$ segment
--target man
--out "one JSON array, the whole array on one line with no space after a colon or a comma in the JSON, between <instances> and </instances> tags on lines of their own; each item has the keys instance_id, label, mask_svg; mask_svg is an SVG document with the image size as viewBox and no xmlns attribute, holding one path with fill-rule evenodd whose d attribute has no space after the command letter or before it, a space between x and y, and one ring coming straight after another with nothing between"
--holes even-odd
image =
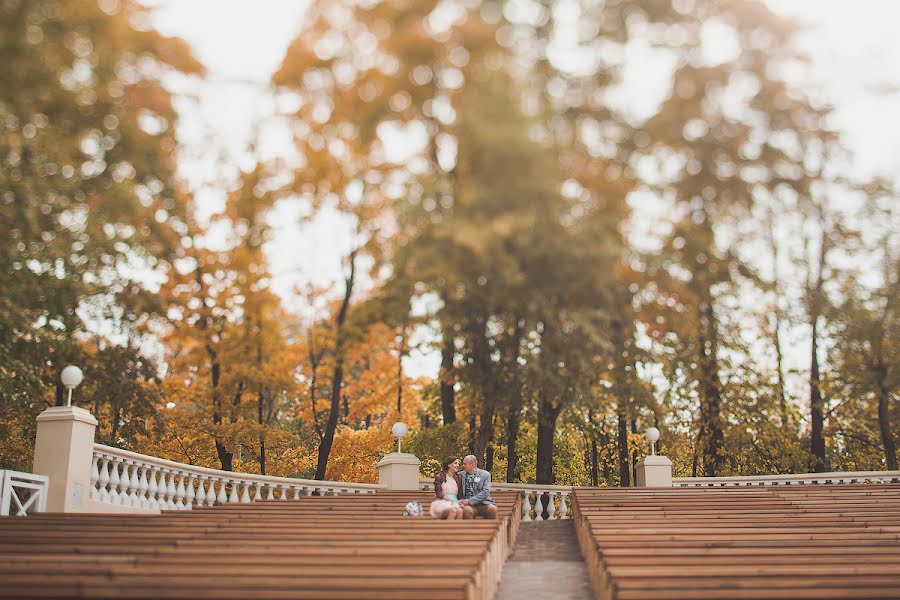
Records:
<instances>
[{"instance_id":1,"label":"man","mask_svg":"<svg viewBox=\"0 0 900 600\"><path fill-rule=\"evenodd\" d=\"M463 486L460 503L463 508L463 519L472 519L478 517L493 519L497 519L497 507L490 495L491 479L491 474L487 471L477 468L477 460L475 456L469 455L464 458L462 478Z\"/></svg>"}]
</instances>

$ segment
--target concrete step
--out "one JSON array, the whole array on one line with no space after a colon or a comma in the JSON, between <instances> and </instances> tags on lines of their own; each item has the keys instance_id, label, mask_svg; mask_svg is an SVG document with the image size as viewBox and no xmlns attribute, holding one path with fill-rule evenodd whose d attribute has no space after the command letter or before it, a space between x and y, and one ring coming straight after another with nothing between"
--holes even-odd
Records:
<instances>
[{"instance_id":1,"label":"concrete step","mask_svg":"<svg viewBox=\"0 0 900 600\"><path fill-rule=\"evenodd\" d=\"M505 563L495 600L553 600L564 598L571 600L590 600L594 598L590 585L587 570L579 549L572 520L521 522L516 545L510 559Z\"/></svg>"},{"instance_id":2,"label":"concrete step","mask_svg":"<svg viewBox=\"0 0 900 600\"><path fill-rule=\"evenodd\" d=\"M570 519L557 521L523 522L520 526L517 542L510 560L535 561L583 561L578 545L573 523Z\"/></svg>"},{"instance_id":3,"label":"concrete step","mask_svg":"<svg viewBox=\"0 0 900 600\"><path fill-rule=\"evenodd\" d=\"M584 562L566 561L542 561L538 562L516 561L508 561L505 566L495 600L593 600L594 596L589 582L587 570Z\"/></svg>"}]
</instances>

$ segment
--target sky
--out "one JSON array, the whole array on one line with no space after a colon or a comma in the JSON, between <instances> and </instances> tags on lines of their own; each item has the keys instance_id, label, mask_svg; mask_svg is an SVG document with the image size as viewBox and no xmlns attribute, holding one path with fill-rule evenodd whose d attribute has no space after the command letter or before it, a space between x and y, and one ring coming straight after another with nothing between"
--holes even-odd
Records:
<instances>
[{"instance_id":1,"label":"sky","mask_svg":"<svg viewBox=\"0 0 900 600\"><path fill-rule=\"evenodd\" d=\"M307 2L303 0L155 0L155 26L164 33L185 39L210 72L207 82L187 93L175 104L182 116L179 134L185 148L180 163L181 174L194 190L205 213L219 211L224 201L223 183L233 178L239 165L248 166L242 150L254 141L262 158L274 158L288 151L275 126L259 127L277 106L265 84L278 66L289 43L300 31ZM856 158L856 169L862 173L900 174L900 39L895 30L900 18L900 0L769 0L768 5L777 13L798 18L810 25L800 44L813 58L813 85L836 107L833 126L842 131ZM300 210L296 204L281 206L272 221L277 224L275 237L268 247L274 276L273 288L285 298L290 308L303 311L294 289L309 283L325 287L340 278L341 258L352 241L346 227L336 215L326 212L304 227L299 224ZM639 103L640 111L653 111L660 79L654 69L636 68L629 73L623 103ZM404 364L407 374L436 376L439 364L437 353L422 354L414 351Z\"/></svg>"}]
</instances>

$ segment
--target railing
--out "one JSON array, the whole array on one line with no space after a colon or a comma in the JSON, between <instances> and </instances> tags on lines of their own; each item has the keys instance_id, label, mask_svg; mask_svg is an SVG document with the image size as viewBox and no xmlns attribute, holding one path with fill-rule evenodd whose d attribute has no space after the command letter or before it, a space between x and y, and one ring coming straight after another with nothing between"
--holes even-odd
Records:
<instances>
[{"instance_id":1,"label":"railing","mask_svg":"<svg viewBox=\"0 0 900 600\"><path fill-rule=\"evenodd\" d=\"M673 478L673 487L722 487L745 486L775 486L798 485L826 485L856 483L885 484L890 483L900 483L900 471L867 471L865 472L839 472L754 476Z\"/></svg>"},{"instance_id":2,"label":"railing","mask_svg":"<svg viewBox=\"0 0 900 600\"><path fill-rule=\"evenodd\" d=\"M535 521L565 519L571 518L571 508L568 499L573 490L572 486L562 486L492 482L491 489L502 491L518 491L521 495L522 521ZM420 483L420 489L427 490L434 490L434 483L433 479L421 478Z\"/></svg>"},{"instance_id":3,"label":"railing","mask_svg":"<svg viewBox=\"0 0 900 600\"><path fill-rule=\"evenodd\" d=\"M5 470L0 470L0 515L4 516L12 514L16 516L25 516L33 513L46 511L48 482L48 476Z\"/></svg>"},{"instance_id":4,"label":"railing","mask_svg":"<svg viewBox=\"0 0 900 600\"><path fill-rule=\"evenodd\" d=\"M227 503L248 503L255 500L297 499L305 495L337 495L342 493L359 494L372 493L384 487L376 484L349 483L288 478L229 472L179 463L94 443L91 479L91 499L98 502L150 510L189 510L194 506L210 506Z\"/></svg>"}]
</instances>

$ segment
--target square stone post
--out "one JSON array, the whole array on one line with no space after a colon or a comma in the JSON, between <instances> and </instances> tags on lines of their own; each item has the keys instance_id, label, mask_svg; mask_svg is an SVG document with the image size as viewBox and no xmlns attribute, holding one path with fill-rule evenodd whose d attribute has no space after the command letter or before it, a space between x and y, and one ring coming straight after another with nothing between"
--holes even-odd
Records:
<instances>
[{"instance_id":1,"label":"square stone post","mask_svg":"<svg viewBox=\"0 0 900 600\"><path fill-rule=\"evenodd\" d=\"M47 476L49 480L47 503L47 512L86 512L91 486L91 468L95 430L98 422L87 410L73 406L50 407L37 416L37 431L33 467L33 473Z\"/></svg>"},{"instance_id":2,"label":"square stone post","mask_svg":"<svg viewBox=\"0 0 900 600\"><path fill-rule=\"evenodd\" d=\"M672 463L666 456L650 455L645 457L637 463L637 479L636 483L637 487L672 487Z\"/></svg>"},{"instance_id":3,"label":"square stone post","mask_svg":"<svg viewBox=\"0 0 900 600\"><path fill-rule=\"evenodd\" d=\"M414 454L393 452L386 455L376 464L379 472L379 484L385 485L390 490L404 490L415 491L419 490L419 469L421 462Z\"/></svg>"}]
</instances>

